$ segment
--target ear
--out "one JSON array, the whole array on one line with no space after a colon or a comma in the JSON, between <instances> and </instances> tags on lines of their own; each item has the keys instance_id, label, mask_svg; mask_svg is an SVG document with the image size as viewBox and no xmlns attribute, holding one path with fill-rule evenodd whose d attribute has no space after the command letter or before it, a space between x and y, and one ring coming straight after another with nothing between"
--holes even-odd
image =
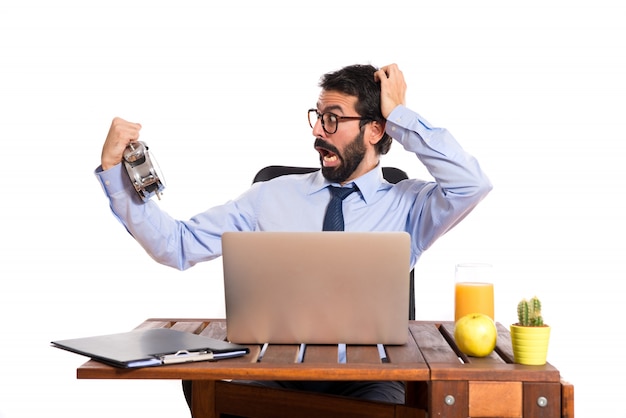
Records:
<instances>
[{"instance_id":1,"label":"ear","mask_svg":"<svg viewBox=\"0 0 626 418\"><path fill-rule=\"evenodd\" d=\"M374 145L378 143L382 138L385 132L385 123L381 123L377 121L373 121L368 124L369 127L367 135L368 140L370 144Z\"/></svg>"}]
</instances>

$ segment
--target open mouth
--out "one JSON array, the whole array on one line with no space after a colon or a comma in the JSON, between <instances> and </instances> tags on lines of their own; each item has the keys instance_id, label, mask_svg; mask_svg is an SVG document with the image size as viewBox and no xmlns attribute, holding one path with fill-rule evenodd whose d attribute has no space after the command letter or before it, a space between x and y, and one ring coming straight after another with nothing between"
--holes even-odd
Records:
<instances>
[{"instance_id":1,"label":"open mouth","mask_svg":"<svg viewBox=\"0 0 626 418\"><path fill-rule=\"evenodd\" d=\"M319 147L316 148L320 155L324 166L334 165L339 161L339 157L334 153L326 149Z\"/></svg>"},{"instance_id":2,"label":"open mouth","mask_svg":"<svg viewBox=\"0 0 626 418\"><path fill-rule=\"evenodd\" d=\"M340 159L339 155L335 151L337 150L331 150L332 146L326 144L320 137L316 141L315 148L320 155L320 159L324 167L332 167L340 164Z\"/></svg>"}]
</instances>

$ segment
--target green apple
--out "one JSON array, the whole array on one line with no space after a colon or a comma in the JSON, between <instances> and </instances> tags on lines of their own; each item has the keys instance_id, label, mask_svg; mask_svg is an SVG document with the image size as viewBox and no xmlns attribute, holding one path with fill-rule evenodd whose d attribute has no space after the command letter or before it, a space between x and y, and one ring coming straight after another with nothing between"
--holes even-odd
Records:
<instances>
[{"instance_id":1,"label":"green apple","mask_svg":"<svg viewBox=\"0 0 626 418\"><path fill-rule=\"evenodd\" d=\"M497 335L497 330L494 322L489 316L479 313L471 313L462 317L455 323L454 336L456 342L461 352L470 356L477 357L486 357L493 351L496 345Z\"/></svg>"}]
</instances>

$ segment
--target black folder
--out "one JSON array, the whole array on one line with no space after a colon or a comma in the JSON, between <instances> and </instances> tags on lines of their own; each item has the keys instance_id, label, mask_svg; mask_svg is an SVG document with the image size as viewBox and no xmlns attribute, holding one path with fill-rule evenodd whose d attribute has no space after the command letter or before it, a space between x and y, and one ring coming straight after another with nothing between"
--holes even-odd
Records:
<instances>
[{"instance_id":1,"label":"black folder","mask_svg":"<svg viewBox=\"0 0 626 418\"><path fill-rule=\"evenodd\" d=\"M187 362L208 361L241 356L249 353L248 347L212 338L185 332L164 328L130 331L130 332L55 341L51 342L52 346L89 357L95 360L120 368L135 368Z\"/></svg>"}]
</instances>

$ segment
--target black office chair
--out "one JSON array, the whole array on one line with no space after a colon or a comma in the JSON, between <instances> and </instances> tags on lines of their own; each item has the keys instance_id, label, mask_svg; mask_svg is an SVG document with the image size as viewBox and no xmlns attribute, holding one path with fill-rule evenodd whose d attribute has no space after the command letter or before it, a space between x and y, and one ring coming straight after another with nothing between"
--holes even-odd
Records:
<instances>
[{"instance_id":1,"label":"black office chair","mask_svg":"<svg viewBox=\"0 0 626 418\"><path fill-rule=\"evenodd\" d=\"M259 171L254 178L253 183L269 180L283 175L296 174L305 174L317 171L321 168L288 166L278 165L272 165L264 168ZM408 179L408 175L404 171L394 167L383 167L383 175L386 180L391 183L397 183L402 180Z\"/></svg>"},{"instance_id":2,"label":"black office chair","mask_svg":"<svg viewBox=\"0 0 626 418\"><path fill-rule=\"evenodd\" d=\"M272 165L262 168L256 175L253 180L253 183L269 180L280 176L294 174L304 174L313 172L318 170L321 168L287 166L279 165ZM386 180L391 183L397 183L402 180L408 179L408 175L404 171L394 167L383 167L383 175ZM410 270L410 277L409 302L409 319L414 320L415 316L414 271L415 270Z\"/></svg>"}]
</instances>

